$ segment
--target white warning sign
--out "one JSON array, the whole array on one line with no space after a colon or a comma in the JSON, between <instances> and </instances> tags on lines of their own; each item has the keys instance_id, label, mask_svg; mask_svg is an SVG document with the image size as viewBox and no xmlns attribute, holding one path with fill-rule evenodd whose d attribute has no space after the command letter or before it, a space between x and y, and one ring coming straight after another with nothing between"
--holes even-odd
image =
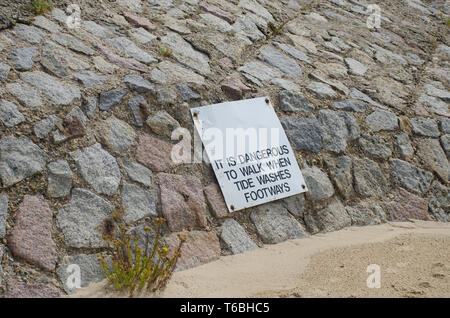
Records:
<instances>
[{"instance_id":1,"label":"white warning sign","mask_svg":"<svg viewBox=\"0 0 450 318\"><path fill-rule=\"evenodd\" d=\"M227 205L229 212L236 211L307 191L307 188L295 157L286 135L268 97L222 103L190 109L196 129L204 145L207 156L213 168Z\"/></svg>"}]
</instances>

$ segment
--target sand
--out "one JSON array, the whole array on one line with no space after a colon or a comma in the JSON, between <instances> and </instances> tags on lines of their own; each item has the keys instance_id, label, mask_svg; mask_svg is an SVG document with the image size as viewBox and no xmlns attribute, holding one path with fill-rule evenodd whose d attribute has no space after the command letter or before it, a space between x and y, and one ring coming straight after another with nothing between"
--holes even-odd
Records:
<instances>
[{"instance_id":1,"label":"sand","mask_svg":"<svg viewBox=\"0 0 450 318\"><path fill-rule=\"evenodd\" d=\"M216 261L191 269L175 273L164 292L158 295L139 295L143 297L219 297L223 298L246 297L450 297L450 224L420 221L401 222L365 227L352 227L339 231L311 236L300 240L292 240L262 248L242 254L223 257ZM103 281L79 290L73 297L122 297L126 295L115 292ZM369 264L377 264L380 269L380 288L368 288L366 282L370 274L366 271Z\"/></svg>"}]
</instances>

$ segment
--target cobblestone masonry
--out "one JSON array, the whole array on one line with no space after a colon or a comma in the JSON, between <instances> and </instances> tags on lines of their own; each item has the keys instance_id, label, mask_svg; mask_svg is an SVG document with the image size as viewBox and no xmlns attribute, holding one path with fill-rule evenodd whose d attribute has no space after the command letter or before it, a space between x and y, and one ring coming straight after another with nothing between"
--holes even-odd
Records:
<instances>
[{"instance_id":1,"label":"cobblestone masonry","mask_svg":"<svg viewBox=\"0 0 450 318\"><path fill-rule=\"evenodd\" d=\"M71 261L82 262L83 285L103 278L95 257L105 246L99 232L103 221L116 209L125 207L125 222L137 230L156 215L165 216L169 222L163 233L166 244L176 246L176 231L188 231L186 250L178 270L215 260L221 255L246 252L259 246L355 225L359 226L415 218L448 221L450 216L448 184L450 144L449 81L450 77L449 4L439 0L278 0L123 0L112 2L77 0L57 1L51 12L35 18L24 9L17 15L12 14L25 1L17 1L12 7L2 0L0 6L0 237L0 297L49 297L71 292L65 285L66 268ZM189 108L238 99L269 95L293 146L311 192L230 215L226 210L211 167L205 164L178 165L170 161L169 156L173 143L169 137L174 128L181 126L193 131ZM65 8L73 2L81 8L81 25L77 28L69 28ZM370 3L381 7L381 25L373 30L367 27Z\"/></svg>"}]
</instances>

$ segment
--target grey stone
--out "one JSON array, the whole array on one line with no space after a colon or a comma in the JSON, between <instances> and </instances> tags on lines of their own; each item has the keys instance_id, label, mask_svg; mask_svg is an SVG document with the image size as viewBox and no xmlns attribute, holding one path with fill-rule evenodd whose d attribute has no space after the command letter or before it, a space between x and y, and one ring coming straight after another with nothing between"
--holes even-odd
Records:
<instances>
[{"instance_id":1,"label":"grey stone","mask_svg":"<svg viewBox=\"0 0 450 318\"><path fill-rule=\"evenodd\" d=\"M73 36L68 34L59 33L51 35L51 39L59 44L72 50L76 52L85 54L86 55L90 56L95 54L95 51Z\"/></svg>"},{"instance_id":2,"label":"grey stone","mask_svg":"<svg viewBox=\"0 0 450 318\"><path fill-rule=\"evenodd\" d=\"M105 220L111 216L112 210L112 205L108 202L100 197L85 189L77 188L72 189L72 195L69 203L64 206L57 212L56 219L56 224L61 231L65 240L67 246L75 248L98 248L105 247L107 243L103 240L101 230Z\"/></svg>"},{"instance_id":3,"label":"grey stone","mask_svg":"<svg viewBox=\"0 0 450 318\"><path fill-rule=\"evenodd\" d=\"M286 90L280 92L278 96L279 98L279 107L282 111L289 112L305 112L310 113L314 111L314 106L310 104L306 98L300 93L296 93L291 91Z\"/></svg>"},{"instance_id":4,"label":"grey stone","mask_svg":"<svg viewBox=\"0 0 450 318\"><path fill-rule=\"evenodd\" d=\"M259 206L250 214L250 218L256 227L257 230L262 239L265 244L274 244L282 242L289 239L298 239L306 237L306 234L300 224L289 213L283 206L281 203L273 202Z\"/></svg>"},{"instance_id":5,"label":"grey stone","mask_svg":"<svg viewBox=\"0 0 450 318\"><path fill-rule=\"evenodd\" d=\"M76 100L80 99L81 95L79 88L77 86L64 83L60 82L55 78L45 73L38 71L34 71L36 72L25 73L21 75L22 80L33 86L38 89L46 96L57 105L68 105Z\"/></svg>"},{"instance_id":6,"label":"grey stone","mask_svg":"<svg viewBox=\"0 0 450 318\"><path fill-rule=\"evenodd\" d=\"M76 106L71 109L71 111L66 115L65 119L66 119L70 122L72 122L73 118L76 117L78 118L84 128L87 126L88 120L87 118L81 109L77 106Z\"/></svg>"},{"instance_id":7,"label":"grey stone","mask_svg":"<svg viewBox=\"0 0 450 318\"><path fill-rule=\"evenodd\" d=\"M3 274L2 261L4 253L5 248L4 247L3 245L0 245L0 286L3 286Z\"/></svg>"},{"instance_id":8,"label":"grey stone","mask_svg":"<svg viewBox=\"0 0 450 318\"><path fill-rule=\"evenodd\" d=\"M450 221L450 192L448 188L436 180L431 184L429 204L429 210L436 220L442 222L446 222Z\"/></svg>"},{"instance_id":9,"label":"grey stone","mask_svg":"<svg viewBox=\"0 0 450 318\"><path fill-rule=\"evenodd\" d=\"M157 216L155 199L153 193L139 186L132 184L124 183L121 190L121 201L124 208L124 213L123 218L126 223L132 223L137 221L141 219L152 215Z\"/></svg>"},{"instance_id":10,"label":"grey stone","mask_svg":"<svg viewBox=\"0 0 450 318\"><path fill-rule=\"evenodd\" d=\"M180 124L171 116L164 110L162 110L157 112L154 116L149 117L146 122L152 131L157 134L163 136L170 138L172 133L176 128L180 127Z\"/></svg>"},{"instance_id":11,"label":"grey stone","mask_svg":"<svg viewBox=\"0 0 450 318\"><path fill-rule=\"evenodd\" d=\"M44 37L45 37L45 33L41 30L33 26L30 26L22 24L18 24L13 30L13 31L17 36L20 40L25 41L31 44L39 44Z\"/></svg>"},{"instance_id":12,"label":"grey stone","mask_svg":"<svg viewBox=\"0 0 450 318\"><path fill-rule=\"evenodd\" d=\"M233 219L226 219L221 227L221 238L233 254L238 254L258 248L258 247L251 239L247 234L242 226L238 222Z\"/></svg>"},{"instance_id":13,"label":"grey stone","mask_svg":"<svg viewBox=\"0 0 450 318\"><path fill-rule=\"evenodd\" d=\"M350 157L346 156L342 156L334 158L328 157L324 161L328 169L330 177L339 193L343 198L347 200L351 198L354 194L353 185L353 177L351 171L352 161Z\"/></svg>"},{"instance_id":14,"label":"grey stone","mask_svg":"<svg viewBox=\"0 0 450 318\"><path fill-rule=\"evenodd\" d=\"M0 80L6 81L8 78L9 73L11 69L12 68L8 65L3 63L0 63Z\"/></svg>"},{"instance_id":15,"label":"grey stone","mask_svg":"<svg viewBox=\"0 0 450 318\"><path fill-rule=\"evenodd\" d=\"M17 99L21 105L27 108L33 109L37 109L43 104L42 100L38 92L28 84L21 82L14 83L8 84L6 86L7 91Z\"/></svg>"},{"instance_id":16,"label":"grey stone","mask_svg":"<svg viewBox=\"0 0 450 318\"><path fill-rule=\"evenodd\" d=\"M19 182L35 174L44 170L46 162L46 155L43 150L36 145L31 140L24 136L19 137L5 136L0 139L0 177L2 178L3 186L7 187Z\"/></svg>"},{"instance_id":17,"label":"grey stone","mask_svg":"<svg viewBox=\"0 0 450 318\"><path fill-rule=\"evenodd\" d=\"M3 124L4 126L9 127L13 127L25 121L25 118L20 111L19 111L14 103L2 99L1 101L0 99L0 120Z\"/></svg>"},{"instance_id":18,"label":"grey stone","mask_svg":"<svg viewBox=\"0 0 450 318\"><path fill-rule=\"evenodd\" d=\"M76 292L76 288L72 285L68 285L70 278L71 274L74 274L74 269L73 265L77 265L80 270L81 279L80 284L80 288L85 288L91 283L96 283L101 281L105 279L105 275L101 264L98 258L100 254L92 254L88 255L84 254L69 256L65 256L56 271L59 279L65 291L69 294L73 294Z\"/></svg>"},{"instance_id":19,"label":"grey stone","mask_svg":"<svg viewBox=\"0 0 450 318\"><path fill-rule=\"evenodd\" d=\"M346 210L351 219L351 226L363 226L380 224L386 222L386 216L384 210L377 204L373 204L363 201L358 203L351 206L346 206Z\"/></svg>"},{"instance_id":20,"label":"grey stone","mask_svg":"<svg viewBox=\"0 0 450 318\"><path fill-rule=\"evenodd\" d=\"M143 28L141 27L137 28L136 28L128 30L128 35L133 38L138 42L141 44L146 44L153 40L157 38L156 36L150 33Z\"/></svg>"},{"instance_id":21,"label":"grey stone","mask_svg":"<svg viewBox=\"0 0 450 318\"><path fill-rule=\"evenodd\" d=\"M99 109L102 110L106 111L110 109L112 107L121 102L122 98L129 92L124 88L119 87L115 89L104 92L101 93L99 99Z\"/></svg>"},{"instance_id":22,"label":"grey stone","mask_svg":"<svg viewBox=\"0 0 450 318\"><path fill-rule=\"evenodd\" d=\"M128 104L135 120L135 124L138 128L143 126L143 120L141 116L140 107L141 106L146 107L147 103L145 99L145 98L140 95L137 95L128 100Z\"/></svg>"},{"instance_id":23,"label":"grey stone","mask_svg":"<svg viewBox=\"0 0 450 318\"><path fill-rule=\"evenodd\" d=\"M275 44L282 50L293 57L306 63L311 64L311 63L308 56L306 54L292 46L287 44L277 43Z\"/></svg>"},{"instance_id":24,"label":"grey stone","mask_svg":"<svg viewBox=\"0 0 450 318\"><path fill-rule=\"evenodd\" d=\"M414 150L411 144L409 137L406 133L402 132L397 137L397 142L400 152L400 153L403 158L407 158L413 155L414 154Z\"/></svg>"},{"instance_id":25,"label":"grey stone","mask_svg":"<svg viewBox=\"0 0 450 318\"><path fill-rule=\"evenodd\" d=\"M106 144L109 148L115 152L119 153L123 153L129 150L134 143L136 138L136 134L133 128L124 121L120 120L113 116L112 116L106 120L99 123L96 128L97 133L102 143Z\"/></svg>"},{"instance_id":26,"label":"grey stone","mask_svg":"<svg viewBox=\"0 0 450 318\"><path fill-rule=\"evenodd\" d=\"M302 173L304 177L310 195L312 199L316 200L327 199L334 195L334 189L332 184L327 175L322 170L317 167L313 166L314 167L307 167L302 169Z\"/></svg>"},{"instance_id":27,"label":"grey stone","mask_svg":"<svg viewBox=\"0 0 450 318\"><path fill-rule=\"evenodd\" d=\"M448 118L442 118L440 119L439 120L439 127L441 131L441 132L446 133L450 133L450 119Z\"/></svg>"},{"instance_id":28,"label":"grey stone","mask_svg":"<svg viewBox=\"0 0 450 318\"><path fill-rule=\"evenodd\" d=\"M250 76L255 78L260 81L269 82L274 78L282 77L282 73L278 70L274 68L270 67L265 64L261 62L255 61L245 63L242 67L238 67L238 71L242 72L242 73L250 75Z\"/></svg>"},{"instance_id":29,"label":"grey stone","mask_svg":"<svg viewBox=\"0 0 450 318\"><path fill-rule=\"evenodd\" d=\"M334 98L337 96L334 90L327 84L319 82L311 82L307 87L308 90L314 93L317 97L321 99Z\"/></svg>"},{"instance_id":30,"label":"grey stone","mask_svg":"<svg viewBox=\"0 0 450 318\"><path fill-rule=\"evenodd\" d=\"M15 69L21 71L25 71L29 70L33 67L34 63L33 59L37 54L37 49L34 47L30 47L26 48L18 48L13 50L11 54L11 60L13 64Z\"/></svg>"},{"instance_id":31,"label":"grey stone","mask_svg":"<svg viewBox=\"0 0 450 318\"><path fill-rule=\"evenodd\" d=\"M346 227L351 225L351 219L341 202L335 196L332 201L326 208L319 210L311 210L306 213L304 218L307 230L312 234L315 234L321 232L327 232L339 230Z\"/></svg>"},{"instance_id":32,"label":"grey stone","mask_svg":"<svg viewBox=\"0 0 450 318\"><path fill-rule=\"evenodd\" d=\"M200 74L207 75L211 73L208 56L194 49L191 44L183 39L179 34L171 32L167 35L161 38L161 43L165 44L171 47L173 51L172 56L181 64L191 68L199 72Z\"/></svg>"},{"instance_id":33,"label":"grey stone","mask_svg":"<svg viewBox=\"0 0 450 318\"><path fill-rule=\"evenodd\" d=\"M41 139L47 137L50 132L52 131L59 119L57 116L53 115L49 115L48 117L37 122L33 129L34 133L37 137Z\"/></svg>"},{"instance_id":34,"label":"grey stone","mask_svg":"<svg viewBox=\"0 0 450 318\"><path fill-rule=\"evenodd\" d=\"M448 103L445 102L437 98L427 95L424 94L419 97L418 102L424 106L428 107L432 112L437 113L448 113Z\"/></svg>"},{"instance_id":35,"label":"grey stone","mask_svg":"<svg viewBox=\"0 0 450 318\"><path fill-rule=\"evenodd\" d=\"M355 88L352 88L350 91L349 96L350 98L363 101L371 105L375 106L379 108L386 109L386 107L385 107L380 104L376 102L368 96Z\"/></svg>"},{"instance_id":36,"label":"grey stone","mask_svg":"<svg viewBox=\"0 0 450 318\"><path fill-rule=\"evenodd\" d=\"M294 91L300 91L300 87L294 82L290 80L286 79L279 78L275 78L271 80L271 84L273 84L285 90L296 92Z\"/></svg>"},{"instance_id":37,"label":"grey stone","mask_svg":"<svg viewBox=\"0 0 450 318\"><path fill-rule=\"evenodd\" d=\"M318 120L322 127L322 141L325 149L337 153L344 151L347 145L347 142L360 136L359 128L353 115L347 113L328 110L319 110Z\"/></svg>"},{"instance_id":38,"label":"grey stone","mask_svg":"<svg viewBox=\"0 0 450 318\"><path fill-rule=\"evenodd\" d=\"M46 30L52 33L60 32L62 30L61 29L58 25L44 17L44 16L39 15L37 16L36 16L33 22L34 25L41 28Z\"/></svg>"},{"instance_id":39,"label":"grey stone","mask_svg":"<svg viewBox=\"0 0 450 318\"><path fill-rule=\"evenodd\" d=\"M93 21L82 21L82 28L93 35L100 38L105 39L109 38L113 36L113 32L107 28L102 26L98 24Z\"/></svg>"},{"instance_id":40,"label":"grey stone","mask_svg":"<svg viewBox=\"0 0 450 318\"><path fill-rule=\"evenodd\" d=\"M440 137L440 141L441 145L445 152L448 158L449 156L450 158L450 134L447 134Z\"/></svg>"},{"instance_id":41,"label":"grey stone","mask_svg":"<svg viewBox=\"0 0 450 318\"><path fill-rule=\"evenodd\" d=\"M398 128L398 117L394 113L387 111L380 110L376 110L367 116L365 121L370 131L377 132L383 130L391 131Z\"/></svg>"},{"instance_id":42,"label":"grey stone","mask_svg":"<svg viewBox=\"0 0 450 318\"><path fill-rule=\"evenodd\" d=\"M412 131L416 134L421 136L434 137L439 137L440 133L438 127L434 119L428 118L413 118L411 120L410 119Z\"/></svg>"},{"instance_id":43,"label":"grey stone","mask_svg":"<svg viewBox=\"0 0 450 318\"><path fill-rule=\"evenodd\" d=\"M439 98L447 102L450 102L450 92L437 88L430 84L427 84L423 86L425 88L428 95Z\"/></svg>"},{"instance_id":44,"label":"grey stone","mask_svg":"<svg viewBox=\"0 0 450 318\"><path fill-rule=\"evenodd\" d=\"M120 170L115 158L102 148L100 144L97 143L93 145L76 151L70 154L77 165L79 172L88 183L92 186L95 191L108 195L113 195L116 191L120 183L121 177Z\"/></svg>"},{"instance_id":45,"label":"grey stone","mask_svg":"<svg viewBox=\"0 0 450 318\"><path fill-rule=\"evenodd\" d=\"M271 46L265 46L260 52L258 56L259 59L266 62L271 65L277 68L284 73L291 76L296 77L301 77L302 73L301 67L291 58Z\"/></svg>"},{"instance_id":46,"label":"grey stone","mask_svg":"<svg viewBox=\"0 0 450 318\"><path fill-rule=\"evenodd\" d=\"M288 211L292 215L297 218L303 218L303 216L305 205L305 198L303 193L288 197L280 201L283 205Z\"/></svg>"},{"instance_id":47,"label":"grey stone","mask_svg":"<svg viewBox=\"0 0 450 318\"><path fill-rule=\"evenodd\" d=\"M358 139L358 142L363 151L365 155L372 158L379 159L387 160L392 154L392 145L389 143L385 143L383 139L378 136L374 136L367 134L363 134L361 138Z\"/></svg>"},{"instance_id":48,"label":"grey stone","mask_svg":"<svg viewBox=\"0 0 450 318\"><path fill-rule=\"evenodd\" d=\"M184 84L176 84L176 86L182 97L183 101L186 101L200 99L201 97L202 96L198 93L194 91L188 86Z\"/></svg>"},{"instance_id":49,"label":"grey stone","mask_svg":"<svg viewBox=\"0 0 450 318\"><path fill-rule=\"evenodd\" d=\"M233 29L234 29L236 33L240 33L249 38L253 42L261 40L265 38L264 34L260 31L256 24L254 23L250 17L245 16L241 16L239 17L238 17L233 25Z\"/></svg>"},{"instance_id":50,"label":"grey stone","mask_svg":"<svg viewBox=\"0 0 450 318\"><path fill-rule=\"evenodd\" d=\"M47 192L49 197L56 198L64 197L69 195L72 187L72 180L73 174L67 161L63 160L58 160L48 164L48 183Z\"/></svg>"},{"instance_id":51,"label":"grey stone","mask_svg":"<svg viewBox=\"0 0 450 318\"><path fill-rule=\"evenodd\" d=\"M364 197L382 197L386 194L387 190L387 182L377 163L371 160L367 159L363 159L353 158L352 161L353 170L354 186L355 191L359 194Z\"/></svg>"},{"instance_id":52,"label":"grey stone","mask_svg":"<svg viewBox=\"0 0 450 318\"><path fill-rule=\"evenodd\" d=\"M422 139L417 141L417 156L424 161L424 169L429 169L433 171L441 178L443 182L447 182L449 175L449 166L448 161L446 155L440 145L439 141L436 139Z\"/></svg>"},{"instance_id":53,"label":"grey stone","mask_svg":"<svg viewBox=\"0 0 450 318\"><path fill-rule=\"evenodd\" d=\"M131 41L127 38L123 37L119 37L106 40L106 43L121 52L127 57L133 58L140 62L145 64L149 64L157 62L158 60L138 47Z\"/></svg>"},{"instance_id":54,"label":"grey stone","mask_svg":"<svg viewBox=\"0 0 450 318\"><path fill-rule=\"evenodd\" d=\"M281 122L291 143L296 150L307 150L316 153L320 152L322 149L322 142L321 137L322 133L322 129L320 125L315 116L311 116L307 118L297 117L293 117L283 118Z\"/></svg>"},{"instance_id":55,"label":"grey stone","mask_svg":"<svg viewBox=\"0 0 450 318\"><path fill-rule=\"evenodd\" d=\"M91 119L94 115L96 111L98 106L97 97L90 96L88 97L84 97L82 101L81 107L88 118Z\"/></svg>"},{"instance_id":56,"label":"grey stone","mask_svg":"<svg viewBox=\"0 0 450 318\"><path fill-rule=\"evenodd\" d=\"M421 169L405 161L397 159L393 159L389 161L389 164L392 176L404 187L409 190L416 193L422 194L426 193L429 189L433 176L430 172Z\"/></svg>"},{"instance_id":57,"label":"grey stone","mask_svg":"<svg viewBox=\"0 0 450 318\"><path fill-rule=\"evenodd\" d=\"M333 103L333 107L340 110L351 111L364 113L367 109L368 107L367 103L361 101L350 99L346 99L346 100L335 102Z\"/></svg>"},{"instance_id":58,"label":"grey stone","mask_svg":"<svg viewBox=\"0 0 450 318\"><path fill-rule=\"evenodd\" d=\"M139 93L148 93L152 92L155 88L153 84L141 77L141 76L133 74L128 74L123 80L123 82L129 85L131 89L135 90Z\"/></svg>"},{"instance_id":59,"label":"grey stone","mask_svg":"<svg viewBox=\"0 0 450 318\"><path fill-rule=\"evenodd\" d=\"M354 59L350 58L345 58L344 60L346 64L350 70L350 73L356 75L364 75L368 68L364 65L358 61Z\"/></svg>"},{"instance_id":60,"label":"grey stone","mask_svg":"<svg viewBox=\"0 0 450 318\"><path fill-rule=\"evenodd\" d=\"M144 166L136 162L131 161L127 159L125 160L124 158L123 162L123 166L127 174L130 178L132 180L136 182L138 182L146 186L151 186L153 177L151 170Z\"/></svg>"},{"instance_id":61,"label":"grey stone","mask_svg":"<svg viewBox=\"0 0 450 318\"><path fill-rule=\"evenodd\" d=\"M9 197L8 193L6 193L0 192L0 239L4 238L6 234L6 225L8 214L8 207ZM0 256L0 267L1 265L1 254ZM1 270L0 272L0 281L1 279Z\"/></svg>"},{"instance_id":62,"label":"grey stone","mask_svg":"<svg viewBox=\"0 0 450 318\"><path fill-rule=\"evenodd\" d=\"M98 84L101 84L105 82L108 78L109 77L105 76L98 75L90 71L80 71L82 72L76 73L72 76L78 80L87 88L91 88Z\"/></svg>"},{"instance_id":63,"label":"grey stone","mask_svg":"<svg viewBox=\"0 0 450 318\"><path fill-rule=\"evenodd\" d=\"M205 81L204 77L190 70L185 68L178 64L167 61L164 61L158 64L158 68L154 68L151 72L151 79L155 82L161 84L174 84L179 82L192 83L200 85L204 85Z\"/></svg>"}]
</instances>

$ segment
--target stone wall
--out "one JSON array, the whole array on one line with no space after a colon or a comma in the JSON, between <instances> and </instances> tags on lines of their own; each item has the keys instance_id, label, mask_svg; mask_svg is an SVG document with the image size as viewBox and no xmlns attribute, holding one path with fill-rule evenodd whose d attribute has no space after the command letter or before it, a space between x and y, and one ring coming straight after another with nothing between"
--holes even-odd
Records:
<instances>
[{"instance_id":1,"label":"stone wall","mask_svg":"<svg viewBox=\"0 0 450 318\"><path fill-rule=\"evenodd\" d=\"M240 253L269 244L348 227L417 219L447 222L450 217L448 183L450 144L449 94L450 53L447 21L449 10L444 1L395 0L375 1L381 8L381 26L374 29L367 28L368 3L354 0L279 1L259 0L187 0L118 0L114 2L74 1L81 9L81 23L79 28L69 28L64 10L71 2L62 0L51 12L22 24L7 16L2 18L10 27L0 31L0 271L0 292L5 296L51 297L73 292L66 284L69 264L78 264L81 268L82 286L104 278L96 256L106 247L101 232L115 210L123 208L123 220L138 237L150 219L158 215L165 217L164 242L171 248L178 244L177 232L187 231L187 241L177 270L194 267L226 255ZM293 147L310 192L228 215L211 167L205 163L178 165L169 160L172 146L171 132L179 126L194 132L189 108L226 101L269 95Z\"/></svg>"}]
</instances>

